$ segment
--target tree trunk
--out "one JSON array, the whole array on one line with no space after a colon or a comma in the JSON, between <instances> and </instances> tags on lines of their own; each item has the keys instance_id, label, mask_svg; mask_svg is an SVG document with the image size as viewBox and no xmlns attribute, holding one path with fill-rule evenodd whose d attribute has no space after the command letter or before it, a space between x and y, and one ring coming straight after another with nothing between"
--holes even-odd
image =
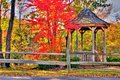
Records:
<instances>
[{"instance_id":1,"label":"tree trunk","mask_svg":"<svg viewBox=\"0 0 120 80\"><path fill-rule=\"evenodd\" d=\"M2 35L1 22L1 11L2 7L1 9L2 2L1 0L0 5L0 52L2 52ZM3 54L0 54L0 58L3 58Z\"/></svg>"},{"instance_id":2,"label":"tree trunk","mask_svg":"<svg viewBox=\"0 0 120 80\"><path fill-rule=\"evenodd\" d=\"M9 25L7 33L6 42L6 52L10 52L11 48L10 50L11 47L10 44L11 40L11 36L12 32L14 19L15 11L15 1L17 0L12 0L11 3L11 14L9 22ZM5 58L8 59L10 59L10 54L6 54ZM6 63L5 66L7 68L11 67L10 66L10 63Z\"/></svg>"}]
</instances>

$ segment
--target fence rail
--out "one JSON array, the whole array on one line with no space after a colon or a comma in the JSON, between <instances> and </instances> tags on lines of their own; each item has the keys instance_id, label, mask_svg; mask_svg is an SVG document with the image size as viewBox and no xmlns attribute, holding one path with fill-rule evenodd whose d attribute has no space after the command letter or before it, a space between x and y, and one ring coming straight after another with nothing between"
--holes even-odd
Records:
<instances>
[{"instance_id":1,"label":"fence rail","mask_svg":"<svg viewBox=\"0 0 120 80\"><path fill-rule=\"evenodd\" d=\"M39 52L0 52L0 54L4 54L2 53L7 54L28 54L32 55L30 54L42 55L62 55L60 56L64 55L63 56L67 54L63 53L51 53Z\"/></svg>"},{"instance_id":2,"label":"fence rail","mask_svg":"<svg viewBox=\"0 0 120 80\"><path fill-rule=\"evenodd\" d=\"M36 60L31 60L17 59L0 59L0 63L18 63L31 64L37 64L50 65L60 65L64 66L68 64L67 63L66 61L50 61ZM120 62L80 62L76 61L78 62L70 62L70 64L74 64L85 65L109 65L120 66Z\"/></svg>"},{"instance_id":3,"label":"fence rail","mask_svg":"<svg viewBox=\"0 0 120 80\"><path fill-rule=\"evenodd\" d=\"M67 60L66 58L66 61L50 61L36 60L32 60L18 59L0 59L0 63L21 63L28 64L26 63L31 64L37 64L52 65L64 65L62 66L68 65ZM73 62L71 60L69 64L73 64L86 65L115 65L120 66L120 62L91 62L87 61L89 62L83 62L81 61L77 62L79 61ZM44 55L51 55L64 56L67 54L65 53L46 53L38 52L40 53L34 52L0 52L1 55L2 53L9 54L25 54L30 55L28 54L32 55L30 54ZM81 53L83 52L78 52L76 53L71 53L71 55L76 54L80 55L79 54L79 53L83 54ZM84 55L86 52L83 53ZM95 54L90 54L93 55ZM110 55L112 55L111 53ZM117 55L119 55L118 53Z\"/></svg>"},{"instance_id":4,"label":"fence rail","mask_svg":"<svg viewBox=\"0 0 120 80\"><path fill-rule=\"evenodd\" d=\"M90 55L102 55L111 56L114 55L112 56L116 55L119 55L120 57L120 53L111 53L105 54L101 52L100 54L100 52L96 52L94 53L91 51L82 51L78 52L73 52L69 54L74 55L74 54L79 55L83 54Z\"/></svg>"},{"instance_id":5,"label":"fence rail","mask_svg":"<svg viewBox=\"0 0 120 80\"><path fill-rule=\"evenodd\" d=\"M64 55L63 56L67 54L65 53L52 53L38 52L0 52L0 54L28 54L32 55L30 54L43 55L62 55L60 56ZM115 56L113 55L119 55L120 57L120 53L111 53L107 54L99 53L92 53L92 51L82 51L80 52L71 52L70 55L79 55L83 54L90 55L100 55L113 56L111 55Z\"/></svg>"},{"instance_id":6,"label":"fence rail","mask_svg":"<svg viewBox=\"0 0 120 80\"><path fill-rule=\"evenodd\" d=\"M120 62L71 62L71 64L75 64L86 65L107 65L116 66L120 66Z\"/></svg>"},{"instance_id":7,"label":"fence rail","mask_svg":"<svg viewBox=\"0 0 120 80\"><path fill-rule=\"evenodd\" d=\"M35 60L31 60L17 59L0 59L0 63L18 63L31 64L37 64L50 65L64 65L65 67L66 63L67 62L57 61L49 61Z\"/></svg>"}]
</instances>

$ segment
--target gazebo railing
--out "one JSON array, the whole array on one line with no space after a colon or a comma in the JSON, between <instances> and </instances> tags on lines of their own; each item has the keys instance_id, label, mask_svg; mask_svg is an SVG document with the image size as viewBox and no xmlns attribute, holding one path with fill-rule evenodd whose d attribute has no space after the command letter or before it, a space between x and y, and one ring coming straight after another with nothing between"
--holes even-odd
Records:
<instances>
[{"instance_id":1,"label":"gazebo railing","mask_svg":"<svg viewBox=\"0 0 120 80\"><path fill-rule=\"evenodd\" d=\"M120 53L113 53L105 54L101 52L98 52L92 53L92 51L81 51L77 52L73 52L69 54L74 55L76 55L80 57L81 61L82 61L86 62L84 61L89 62L93 61L92 58L93 54L95 57L95 62L104 62L104 57L107 56L105 57L112 56L120 56Z\"/></svg>"}]
</instances>

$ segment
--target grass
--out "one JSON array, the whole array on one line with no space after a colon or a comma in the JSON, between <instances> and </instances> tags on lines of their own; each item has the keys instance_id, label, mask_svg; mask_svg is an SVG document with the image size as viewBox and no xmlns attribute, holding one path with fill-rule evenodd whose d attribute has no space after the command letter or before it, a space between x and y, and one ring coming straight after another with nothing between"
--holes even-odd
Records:
<instances>
[{"instance_id":1,"label":"grass","mask_svg":"<svg viewBox=\"0 0 120 80\"><path fill-rule=\"evenodd\" d=\"M2 69L1 67L0 72L0 76L83 76L98 77L120 77L120 70L80 70L82 69L75 70L73 68L69 74L67 70L62 70L54 71L50 70L52 71L48 70L23 70L9 69Z\"/></svg>"}]
</instances>

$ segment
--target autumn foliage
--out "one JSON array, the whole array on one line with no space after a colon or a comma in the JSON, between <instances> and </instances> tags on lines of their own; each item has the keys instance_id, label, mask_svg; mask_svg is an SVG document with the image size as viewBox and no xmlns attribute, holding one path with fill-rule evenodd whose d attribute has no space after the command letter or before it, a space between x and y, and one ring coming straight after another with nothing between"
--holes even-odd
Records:
<instances>
[{"instance_id":1,"label":"autumn foliage","mask_svg":"<svg viewBox=\"0 0 120 80\"><path fill-rule=\"evenodd\" d=\"M112 23L107 31L107 35L108 33L107 38L107 44L108 42L107 47L109 53L114 52L120 52L120 22L116 22L118 23L113 24Z\"/></svg>"},{"instance_id":2,"label":"autumn foliage","mask_svg":"<svg viewBox=\"0 0 120 80\"><path fill-rule=\"evenodd\" d=\"M27 4L27 7L31 7L36 9L32 12L30 13L38 15L33 18L29 20L29 23L33 25L34 27L35 25L35 27L31 29L33 31L37 33L34 38L34 42L40 43L38 45L39 49L36 51L41 52L61 52L62 50L61 45L62 45L64 41L63 40L65 39L61 39L61 30L65 29L69 30L72 29L76 29L78 28L70 23L70 22L75 16L74 11L70 6L71 2L68 1L70 0L29 0L30 2L31 3Z\"/></svg>"}]
</instances>

